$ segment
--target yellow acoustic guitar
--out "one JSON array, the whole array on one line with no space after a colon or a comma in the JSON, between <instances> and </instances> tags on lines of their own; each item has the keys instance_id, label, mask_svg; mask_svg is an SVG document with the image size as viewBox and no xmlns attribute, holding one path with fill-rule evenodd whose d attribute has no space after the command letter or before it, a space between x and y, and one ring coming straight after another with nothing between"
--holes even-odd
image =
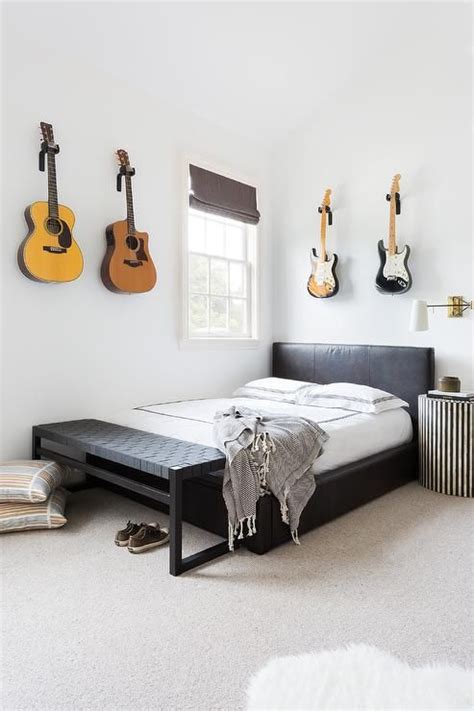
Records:
<instances>
[{"instance_id":1,"label":"yellow acoustic guitar","mask_svg":"<svg viewBox=\"0 0 474 711\"><path fill-rule=\"evenodd\" d=\"M80 249L72 235L75 218L71 208L58 204L55 156L59 151L59 146L55 143L52 125L41 122L42 141L40 155L40 170L44 171L45 156L47 156L48 174L48 201L37 201L25 209L25 217L29 230L18 251L18 264L23 274L33 280L41 282L68 282L77 279L83 271L83 257Z\"/></svg>"}]
</instances>

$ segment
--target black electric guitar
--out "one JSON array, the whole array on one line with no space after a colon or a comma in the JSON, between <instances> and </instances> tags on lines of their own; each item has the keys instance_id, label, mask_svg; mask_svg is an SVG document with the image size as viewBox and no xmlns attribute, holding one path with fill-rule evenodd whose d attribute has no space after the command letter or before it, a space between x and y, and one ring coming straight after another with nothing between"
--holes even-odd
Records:
<instances>
[{"instance_id":1,"label":"black electric guitar","mask_svg":"<svg viewBox=\"0 0 474 711\"><path fill-rule=\"evenodd\" d=\"M396 241L396 214L399 214L400 206L399 182L401 177L400 174L396 174L392 181L390 193L386 196L390 203L389 235L388 242L388 249L385 248L383 240L378 241L378 247L380 262L380 266L377 274L375 283L376 287L380 292L390 294L399 294L407 292L412 287L412 278L408 266L408 259L410 252L409 246L405 245L403 250L399 252Z\"/></svg>"}]
</instances>

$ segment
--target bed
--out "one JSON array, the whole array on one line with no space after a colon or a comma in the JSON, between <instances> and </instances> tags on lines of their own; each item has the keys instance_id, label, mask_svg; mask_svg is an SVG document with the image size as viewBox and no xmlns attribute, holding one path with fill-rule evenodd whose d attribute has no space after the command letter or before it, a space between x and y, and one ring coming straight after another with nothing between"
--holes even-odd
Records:
<instances>
[{"instance_id":1,"label":"bed","mask_svg":"<svg viewBox=\"0 0 474 711\"><path fill-rule=\"evenodd\" d=\"M311 471L317 479L327 472L378 453L410 442L413 438L413 423L410 415L405 408L389 410L376 415L336 408L317 407L286 403L263 398L231 397L233 398L205 399L150 404L119 412L109 417L108 421L124 426L202 445L208 447L215 447L213 427L215 413L226 410L230 404L271 415L291 415L308 419L320 425L329 435L329 439L325 442L322 454L315 461Z\"/></svg>"},{"instance_id":2,"label":"bed","mask_svg":"<svg viewBox=\"0 0 474 711\"><path fill-rule=\"evenodd\" d=\"M316 460L313 470L317 480L317 489L302 514L299 530L300 535L380 496L416 478L418 465L417 432L417 397L433 387L434 351L430 348L354 345L274 343L272 355L272 376L319 383L351 382L370 386L393 393L410 404L408 411L400 409L373 415L332 410L319 411L317 420L330 435L323 454ZM212 447L212 422L214 411L227 407L230 398L166 403L151 403L110 417L108 421L129 427ZM183 493L183 519L225 538L227 530L227 515L222 495L222 472L214 472L186 482ZM257 519L257 534L245 541L247 548L261 555L291 538L288 527L282 523L278 502L271 495L259 500ZM274 402L238 399L238 403L266 411L280 412L296 407ZM297 414L314 419L315 408L299 406Z\"/></svg>"}]
</instances>

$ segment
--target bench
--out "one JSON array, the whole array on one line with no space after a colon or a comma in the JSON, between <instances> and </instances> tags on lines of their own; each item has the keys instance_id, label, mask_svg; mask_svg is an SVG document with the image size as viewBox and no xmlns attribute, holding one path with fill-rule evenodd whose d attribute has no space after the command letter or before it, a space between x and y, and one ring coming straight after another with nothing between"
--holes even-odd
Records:
<instances>
[{"instance_id":1,"label":"bench","mask_svg":"<svg viewBox=\"0 0 474 711\"><path fill-rule=\"evenodd\" d=\"M83 471L90 480L104 482L164 504L169 508L170 524L169 570L171 575L176 576L229 552L227 540L183 558L182 552L183 494L183 483L187 480L223 470L226 458L218 449L94 419L83 419L34 426L32 433L32 455L34 459L50 459Z\"/></svg>"}]
</instances>

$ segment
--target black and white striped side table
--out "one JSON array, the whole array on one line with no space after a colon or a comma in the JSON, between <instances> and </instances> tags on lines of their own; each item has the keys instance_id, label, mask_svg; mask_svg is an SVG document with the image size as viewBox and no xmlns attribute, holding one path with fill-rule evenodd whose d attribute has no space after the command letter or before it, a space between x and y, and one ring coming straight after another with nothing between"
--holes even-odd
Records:
<instances>
[{"instance_id":1,"label":"black and white striped side table","mask_svg":"<svg viewBox=\"0 0 474 711\"><path fill-rule=\"evenodd\" d=\"M431 398L421 394L418 401L419 407L419 480L421 485L436 492L473 498L474 403L457 400L450 400L439 398Z\"/></svg>"}]
</instances>

